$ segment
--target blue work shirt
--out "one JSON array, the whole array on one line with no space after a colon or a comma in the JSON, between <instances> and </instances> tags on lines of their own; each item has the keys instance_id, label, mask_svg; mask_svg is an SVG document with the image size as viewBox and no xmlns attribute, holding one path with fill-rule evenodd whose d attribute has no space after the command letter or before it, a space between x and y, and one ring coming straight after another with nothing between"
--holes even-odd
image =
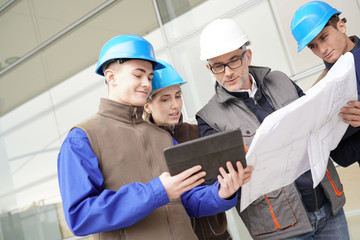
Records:
<instances>
[{"instance_id":1,"label":"blue work shirt","mask_svg":"<svg viewBox=\"0 0 360 240\"><path fill-rule=\"evenodd\" d=\"M353 52L355 65L357 87L358 93L358 99L360 102L360 48L359 48Z\"/></svg>"},{"instance_id":2,"label":"blue work shirt","mask_svg":"<svg viewBox=\"0 0 360 240\"><path fill-rule=\"evenodd\" d=\"M99 162L96 155L92 150L89 140L84 131L78 128L74 128L68 135L64 141L58 156L58 171L59 185L62 198L65 217L71 231L76 235L85 235L113 230L127 227L132 225L144 218L157 208L165 205L170 202L166 192L159 178L158 177L146 183L136 182L124 185L116 191L104 189L104 179L99 167ZM221 199L218 193L219 183L217 182L210 186L198 186L182 194L181 197L182 202L189 216L194 217L208 216L223 212L235 206L237 201L237 193L229 200Z\"/></svg>"}]
</instances>

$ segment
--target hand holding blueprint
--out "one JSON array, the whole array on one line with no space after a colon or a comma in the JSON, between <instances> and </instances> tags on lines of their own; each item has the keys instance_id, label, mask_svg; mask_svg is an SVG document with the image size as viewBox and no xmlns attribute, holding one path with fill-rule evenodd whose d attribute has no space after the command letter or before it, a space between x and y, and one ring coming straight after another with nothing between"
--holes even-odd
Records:
<instances>
[{"instance_id":1,"label":"hand holding blueprint","mask_svg":"<svg viewBox=\"0 0 360 240\"><path fill-rule=\"evenodd\" d=\"M338 115L341 108L347 105L348 100L357 100L357 91L354 59L352 53L345 53L337 62L323 79L308 91L306 95L266 117L256 133L246 156L248 165L254 166L250 183L242 185L241 211L259 197L267 193L280 188L293 182L304 172L311 169L315 188L324 176L330 152L338 145L348 126Z\"/></svg>"}]
</instances>

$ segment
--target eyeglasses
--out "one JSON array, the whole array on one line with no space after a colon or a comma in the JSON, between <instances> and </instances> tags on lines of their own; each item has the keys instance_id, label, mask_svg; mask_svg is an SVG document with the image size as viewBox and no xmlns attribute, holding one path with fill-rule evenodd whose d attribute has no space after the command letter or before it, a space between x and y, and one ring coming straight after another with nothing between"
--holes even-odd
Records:
<instances>
[{"instance_id":1,"label":"eyeglasses","mask_svg":"<svg viewBox=\"0 0 360 240\"><path fill-rule=\"evenodd\" d=\"M226 66L230 68L230 69L234 69L238 68L242 66L242 61L245 56L246 50L245 50L240 57L230 61L225 64L216 64L213 66L210 65L210 70L215 74L220 74L224 72Z\"/></svg>"}]
</instances>

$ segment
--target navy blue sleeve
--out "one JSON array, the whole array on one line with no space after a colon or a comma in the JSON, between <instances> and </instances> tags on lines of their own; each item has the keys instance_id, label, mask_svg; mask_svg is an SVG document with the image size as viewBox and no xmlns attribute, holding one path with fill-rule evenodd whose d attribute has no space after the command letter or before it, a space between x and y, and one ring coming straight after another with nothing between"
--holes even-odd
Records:
<instances>
[{"instance_id":1,"label":"navy blue sleeve","mask_svg":"<svg viewBox=\"0 0 360 240\"><path fill-rule=\"evenodd\" d=\"M139 183L126 184L116 191L104 189L104 181L103 176L99 168L99 162L91 147L85 132L75 127L68 135L64 141L58 156L58 175L60 191L62 199L64 212L66 220L71 231L76 235L86 235L94 233L108 231L127 227L137 222L145 217L157 208L169 203L167 194L159 178L154 179L145 184Z\"/></svg>"},{"instance_id":2,"label":"navy blue sleeve","mask_svg":"<svg viewBox=\"0 0 360 240\"><path fill-rule=\"evenodd\" d=\"M209 125L201 118L197 116L196 115L197 124L198 122L198 127L200 135L200 137L202 137L210 135L217 133L219 133Z\"/></svg>"},{"instance_id":3,"label":"navy blue sleeve","mask_svg":"<svg viewBox=\"0 0 360 240\"><path fill-rule=\"evenodd\" d=\"M358 131L358 132L347 138L340 141L339 145L332 151L330 153L331 158L338 164L343 167L346 167L356 162L360 163L360 131Z\"/></svg>"},{"instance_id":4,"label":"navy blue sleeve","mask_svg":"<svg viewBox=\"0 0 360 240\"><path fill-rule=\"evenodd\" d=\"M341 141L345 140L346 139L350 138L360 130L360 127L353 127L350 125L349 125Z\"/></svg>"},{"instance_id":5,"label":"navy blue sleeve","mask_svg":"<svg viewBox=\"0 0 360 240\"><path fill-rule=\"evenodd\" d=\"M359 48L353 52L355 64L356 76L357 83L357 87L359 99L360 101L360 48Z\"/></svg>"},{"instance_id":6,"label":"navy blue sleeve","mask_svg":"<svg viewBox=\"0 0 360 240\"><path fill-rule=\"evenodd\" d=\"M293 81L291 81L294 85L297 91L299 97L301 97L305 95L305 94L301 88Z\"/></svg>"}]
</instances>

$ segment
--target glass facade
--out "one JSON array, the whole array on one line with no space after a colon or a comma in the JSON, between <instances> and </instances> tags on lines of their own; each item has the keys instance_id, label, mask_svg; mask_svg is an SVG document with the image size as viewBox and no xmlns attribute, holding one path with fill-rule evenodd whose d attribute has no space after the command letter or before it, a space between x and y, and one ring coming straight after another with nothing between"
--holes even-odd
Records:
<instances>
[{"instance_id":1,"label":"glass facade","mask_svg":"<svg viewBox=\"0 0 360 240\"><path fill-rule=\"evenodd\" d=\"M183 86L184 106L183 113L186 121L195 122L194 115L210 98L214 92L214 79L199 58L199 39L202 28L215 18L230 18L235 20L242 26L249 37L253 54L252 65L264 65L284 72L293 78L301 88L307 90L321 72L323 67L322 62L307 49L298 54L296 44L290 32L290 22L294 11L308 0L289 1L285 0L194 0L181 1L169 0L75 1L24 0L15 2L0 13L0 29L2 33L0 40L0 92L0 180L2 184L0 191L0 240L15 239L78 239L82 237L74 237L67 227L63 214L57 179L57 154L64 138L71 127L96 113L100 97L107 97L107 90L102 78L94 73L97 57L103 44L112 37L121 34L137 34L143 36L153 44L158 58L171 62L188 84ZM354 184L360 180L358 165L347 168L338 168L347 194L347 202L345 208L352 239L359 239L360 233L357 227L360 222L359 188ZM347 18L347 35L360 35L356 22L360 22L359 0L347 0L343 1L327 0L327 2L342 11L342 16ZM250 239L238 216L228 211L229 229L235 239ZM27 59L8 70L8 65L32 52ZM9 1L0 1L0 8ZM41 48L42 44L49 42L46 47Z\"/></svg>"}]
</instances>

